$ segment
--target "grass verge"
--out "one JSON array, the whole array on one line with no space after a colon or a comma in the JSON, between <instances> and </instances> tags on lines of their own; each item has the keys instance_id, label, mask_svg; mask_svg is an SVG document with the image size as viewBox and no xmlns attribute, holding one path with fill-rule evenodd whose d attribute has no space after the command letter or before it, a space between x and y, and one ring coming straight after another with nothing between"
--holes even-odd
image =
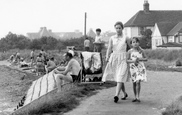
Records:
<instances>
[{"instance_id":1,"label":"grass verge","mask_svg":"<svg viewBox=\"0 0 182 115\"><path fill-rule=\"evenodd\" d=\"M165 111L162 112L162 115L182 115L182 96L180 96L177 100L173 102L167 107Z\"/></svg>"}]
</instances>

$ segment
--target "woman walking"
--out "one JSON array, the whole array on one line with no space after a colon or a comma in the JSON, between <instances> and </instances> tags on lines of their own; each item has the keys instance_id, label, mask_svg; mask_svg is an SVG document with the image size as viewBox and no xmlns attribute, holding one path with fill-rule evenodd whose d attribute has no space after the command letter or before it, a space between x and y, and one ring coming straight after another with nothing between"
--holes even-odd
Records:
<instances>
[{"instance_id":1,"label":"woman walking","mask_svg":"<svg viewBox=\"0 0 182 115\"><path fill-rule=\"evenodd\" d=\"M114 25L117 34L113 36L109 39L109 43L106 55L106 58L107 64L103 75L102 82L107 82L105 81L112 77L117 83L116 89L116 93L114 97L114 102L117 103L119 99L119 97L118 99L121 90L121 88L124 94L124 97L120 99L124 100L126 99L128 95L127 94L125 91L125 89L124 82L125 82L129 81L128 72L129 71L128 68L126 60L126 52L127 44L130 45L130 41L123 35L123 26L122 22L116 22L116 24Z\"/></svg>"}]
</instances>

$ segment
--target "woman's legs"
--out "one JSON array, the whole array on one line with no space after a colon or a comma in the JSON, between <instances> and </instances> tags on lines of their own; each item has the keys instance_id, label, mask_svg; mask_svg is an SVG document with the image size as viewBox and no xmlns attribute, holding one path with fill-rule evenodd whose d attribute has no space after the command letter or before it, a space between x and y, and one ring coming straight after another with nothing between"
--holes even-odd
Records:
<instances>
[{"instance_id":1,"label":"woman's legs","mask_svg":"<svg viewBox=\"0 0 182 115\"><path fill-rule=\"evenodd\" d=\"M124 83L120 82L117 82L116 91L116 92L115 96L119 96L121 89L126 97L126 95Z\"/></svg>"},{"instance_id":2,"label":"woman's legs","mask_svg":"<svg viewBox=\"0 0 182 115\"><path fill-rule=\"evenodd\" d=\"M121 82L117 82L116 91L115 97L116 95L118 97L120 93L122 84Z\"/></svg>"},{"instance_id":3,"label":"woman's legs","mask_svg":"<svg viewBox=\"0 0 182 115\"><path fill-rule=\"evenodd\" d=\"M116 93L114 97L114 102L117 103L119 99L118 97L120 93L121 89L121 82L117 82L116 91Z\"/></svg>"},{"instance_id":4,"label":"woman's legs","mask_svg":"<svg viewBox=\"0 0 182 115\"><path fill-rule=\"evenodd\" d=\"M123 82L121 84L121 88L124 94L124 98L127 94L125 91L125 86Z\"/></svg>"}]
</instances>

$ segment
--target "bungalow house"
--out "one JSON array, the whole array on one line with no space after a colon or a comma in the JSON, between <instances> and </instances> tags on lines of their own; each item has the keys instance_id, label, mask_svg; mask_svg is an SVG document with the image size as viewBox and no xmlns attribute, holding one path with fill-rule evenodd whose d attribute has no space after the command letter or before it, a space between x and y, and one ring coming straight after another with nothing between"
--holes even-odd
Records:
<instances>
[{"instance_id":1,"label":"bungalow house","mask_svg":"<svg viewBox=\"0 0 182 115\"><path fill-rule=\"evenodd\" d=\"M152 49L154 49L161 45L165 44L169 42L174 42L178 43L182 42L182 19L182 10L150 10L148 0L145 0L143 6L143 10L139 11L130 19L124 24L125 29L124 30L125 34L129 37L140 37L142 36L141 31L145 31L146 29L150 29L152 32Z\"/></svg>"}]
</instances>

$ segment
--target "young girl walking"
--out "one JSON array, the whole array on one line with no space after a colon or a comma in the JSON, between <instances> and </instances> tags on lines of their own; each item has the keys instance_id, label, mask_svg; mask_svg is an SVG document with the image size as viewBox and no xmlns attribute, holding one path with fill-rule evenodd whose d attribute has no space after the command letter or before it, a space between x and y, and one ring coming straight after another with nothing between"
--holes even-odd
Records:
<instances>
[{"instance_id":1,"label":"young girl walking","mask_svg":"<svg viewBox=\"0 0 182 115\"><path fill-rule=\"evenodd\" d=\"M132 39L131 43L132 47L128 52L127 61L129 64L131 77L133 82L133 89L135 98L134 99L132 102L140 102L140 93L141 85L141 81L147 81L146 74L146 69L144 65L143 61L147 61L146 55L144 51L139 47L139 39L135 37L135 38Z\"/></svg>"}]
</instances>

